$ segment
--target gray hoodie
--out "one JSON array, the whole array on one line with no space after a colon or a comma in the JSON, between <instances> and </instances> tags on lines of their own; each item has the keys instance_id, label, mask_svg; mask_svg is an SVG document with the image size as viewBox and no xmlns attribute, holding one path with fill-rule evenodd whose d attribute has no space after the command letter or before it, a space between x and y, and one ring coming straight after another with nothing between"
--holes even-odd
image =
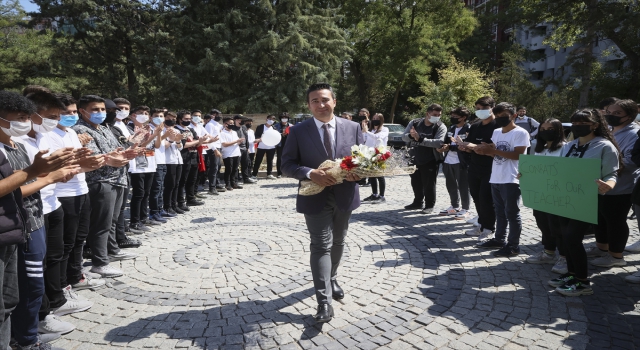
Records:
<instances>
[{"instance_id":1,"label":"gray hoodie","mask_svg":"<svg viewBox=\"0 0 640 350\"><path fill-rule=\"evenodd\" d=\"M582 146L578 146L579 139L576 139L564 145L562 152L562 156L566 157L583 158L588 158L601 159L601 181L607 181L612 180L617 181L617 171L619 167L618 152L613 143L608 140L601 137L595 137L594 139Z\"/></svg>"}]
</instances>

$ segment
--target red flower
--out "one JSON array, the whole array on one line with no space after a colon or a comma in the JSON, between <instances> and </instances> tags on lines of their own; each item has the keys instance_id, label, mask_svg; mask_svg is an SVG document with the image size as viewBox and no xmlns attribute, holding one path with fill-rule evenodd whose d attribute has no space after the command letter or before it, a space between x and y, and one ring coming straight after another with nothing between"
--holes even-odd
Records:
<instances>
[{"instance_id":1,"label":"red flower","mask_svg":"<svg viewBox=\"0 0 640 350\"><path fill-rule=\"evenodd\" d=\"M381 160L385 161L386 160L391 157L391 154L388 150L387 152L381 155Z\"/></svg>"},{"instance_id":2,"label":"red flower","mask_svg":"<svg viewBox=\"0 0 640 350\"><path fill-rule=\"evenodd\" d=\"M357 164L355 164L354 165L352 156L348 156L344 157L340 165L341 168L347 171L351 171L353 169L357 167Z\"/></svg>"},{"instance_id":3,"label":"red flower","mask_svg":"<svg viewBox=\"0 0 640 350\"><path fill-rule=\"evenodd\" d=\"M380 152L378 148L375 148L375 153L376 155L380 154Z\"/></svg>"}]
</instances>

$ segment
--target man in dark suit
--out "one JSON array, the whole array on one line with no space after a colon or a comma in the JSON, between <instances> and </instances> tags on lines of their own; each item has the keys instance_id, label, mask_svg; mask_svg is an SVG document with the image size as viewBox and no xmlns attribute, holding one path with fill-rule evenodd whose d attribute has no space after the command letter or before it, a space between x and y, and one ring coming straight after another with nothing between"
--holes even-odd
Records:
<instances>
[{"instance_id":1,"label":"man in dark suit","mask_svg":"<svg viewBox=\"0 0 640 350\"><path fill-rule=\"evenodd\" d=\"M345 182L337 185L334 179L318 168L324 160L340 158L351 155L351 146L363 143L362 133L360 124L334 116L333 111L336 104L335 94L329 84L319 83L310 86L307 92L308 106L314 117L303 122L290 129L290 133L283 150L282 170L285 175L300 180L309 180L326 187L321 193L310 196L297 195L297 211L304 214L307 227L310 233L311 267L318 306L317 313L314 317L317 322L329 322L334 314L331 304L332 299L343 299L344 293L337 282L337 270L341 260L351 212L360 205L359 189L356 181L361 179L353 174L348 174Z\"/></svg>"}]
</instances>

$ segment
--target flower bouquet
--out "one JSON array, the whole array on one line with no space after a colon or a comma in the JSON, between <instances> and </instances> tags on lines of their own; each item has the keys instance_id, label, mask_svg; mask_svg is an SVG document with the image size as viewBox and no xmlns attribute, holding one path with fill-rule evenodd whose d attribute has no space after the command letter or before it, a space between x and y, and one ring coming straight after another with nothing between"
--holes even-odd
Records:
<instances>
[{"instance_id":1,"label":"flower bouquet","mask_svg":"<svg viewBox=\"0 0 640 350\"><path fill-rule=\"evenodd\" d=\"M354 145L351 149L351 156L347 156L341 159L331 160L324 161L318 168L325 169L325 173L332 177L336 180L336 184L342 183L346 177L348 173L352 173L362 178L369 177L382 177L411 174L416 171L416 166L409 166L408 158L405 150L389 150L386 146L372 147L361 145ZM308 196L320 193L325 187L317 184L310 180L303 180L299 190L299 195Z\"/></svg>"}]
</instances>

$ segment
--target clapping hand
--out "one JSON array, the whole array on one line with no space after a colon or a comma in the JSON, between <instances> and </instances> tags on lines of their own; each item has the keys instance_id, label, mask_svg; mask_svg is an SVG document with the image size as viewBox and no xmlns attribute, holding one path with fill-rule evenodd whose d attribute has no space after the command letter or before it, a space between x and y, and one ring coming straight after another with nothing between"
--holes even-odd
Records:
<instances>
[{"instance_id":1,"label":"clapping hand","mask_svg":"<svg viewBox=\"0 0 640 350\"><path fill-rule=\"evenodd\" d=\"M415 141L419 141L419 133L416 131L414 126L412 126L410 132L411 137L413 137Z\"/></svg>"}]
</instances>

